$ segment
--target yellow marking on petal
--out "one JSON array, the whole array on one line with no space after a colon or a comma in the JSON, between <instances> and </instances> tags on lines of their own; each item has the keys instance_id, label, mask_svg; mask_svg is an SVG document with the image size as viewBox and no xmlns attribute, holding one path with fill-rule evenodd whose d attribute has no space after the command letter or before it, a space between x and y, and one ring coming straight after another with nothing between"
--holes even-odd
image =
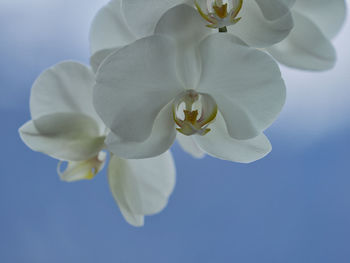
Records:
<instances>
[{"instance_id":1,"label":"yellow marking on petal","mask_svg":"<svg viewBox=\"0 0 350 263\"><path fill-rule=\"evenodd\" d=\"M207 134L207 133L211 131L211 129L210 128L206 128L202 134L201 135L203 136Z\"/></svg>"},{"instance_id":2,"label":"yellow marking on petal","mask_svg":"<svg viewBox=\"0 0 350 263\"><path fill-rule=\"evenodd\" d=\"M234 24L235 24L242 19L241 18L240 16L239 18L230 19L232 20L230 21Z\"/></svg>"},{"instance_id":3,"label":"yellow marking on petal","mask_svg":"<svg viewBox=\"0 0 350 263\"><path fill-rule=\"evenodd\" d=\"M237 18L237 17L241 10L243 6L243 0L234 1L231 5L227 3L223 4L223 0L211 0L211 7L203 11L200 5L197 0L193 0L198 11L202 18L203 18L211 24L205 26L211 28L216 28L220 29L228 26L233 25L240 21L241 17ZM219 30L219 32L228 32L226 31ZM231 7L230 11L227 10Z\"/></svg>"},{"instance_id":4,"label":"yellow marking on petal","mask_svg":"<svg viewBox=\"0 0 350 263\"><path fill-rule=\"evenodd\" d=\"M192 111L185 110L183 111L185 115L185 121L184 119L185 123L187 121L194 125L196 123L198 114L198 110Z\"/></svg>"},{"instance_id":5,"label":"yellow marking on petal","mask_svg":"<svg viewBox=\"0 0 350 263\"><path fill-rule=\"evenodd\" d=\"M202 120L200 118L199 122L202 127L210 123L215 120L215 119L217 115L218 109L217 104L214 109L210 115L206 119Z\"/></svg>"},{"instance_id":6,"label":"yellow marking on petal","mask_svg":"<svg viewBox=\"0 0 350 263\"><path fill-rule=\"evenodd\" d=\"M208 16L210 15L204 13L199 5L196 0L194 2L197 9L199 13L202 17L203 18L207 21L212 24L213 24L217 23L212 19Z\"/></svg>"},{"instance_id":7,"label":"yellow marking on petal","mask_svg":"<svg viewBox=\"0 0 350 263\"><path fill-rule=\"evenodd\" d=\"M215 102L211 96L206 94L200 94L193 90L189 90L184 93L180 94L180 97L174 102L173 107L173 118L178 127L176 130L183 134L188 136L192 135L197 134L202 136L206 134L211 130L206 127L215 119L217 114L218 108ZM194 108L194 103L197 102L204 103L201 107L201 115L199 118L199 110ZM183 104L184 103L186 107L180 111L179 107ZM184 113L179 117L178 113L179 111ZM202 98L206 101L201 102ZM204 113L207 112L207 114Z\"/></svg>"},{"instance_id":8,"label":"yellow marking on petal","mask_svg":"<svg viewBox=\"0 0 350 263\"><path fill-rule=\"evenodd\" d=\"M60 177L63 181L71 182L86 179L84 180L89 180L93 179L102 168L105 160L105 156L100 156L104 154L105 153L101 152L98 155L90 159L83 161L77 162L73 162L67 161L68 165L64 171L62 171L62 167L63 161L60 161L57 167L57 171Z\"/></svg>"},{"instance_id":9,"label":"yellow marking on petal","mask_svg":"<svg viewBox=\"0 0 350 263\"><path fill-rule=\"evenodd\" d=\"M241 10L243 5L243 0L240 0L239 3L236 8L231 11L231 15L229 16L231 16L231 20L233 20L235 17L236 19L236 17ZM238 19L237 23L239 21Z\"/></svg>"},{"instance_id":10,"label":"yellow marking on petal","mask_svg":"<svg viewBox=\"0 0 350 263\"><path fill-rule=\"evenodd\" d=\"M227 17L228 13L227 12L227 7L228 7L227 3L220 6L216 5L218 4L216 2L214 5L213 3L213 8L215 12L218 16L219 17L222 19L226 17Z\"/></svg>"},{"instance_id":11,"label":"yellow marking on petal","mask_svg":"<svg viewBox=\"0 0 350 263\"><path fill-rule=\"evenodd\" d=\"M85 179L90 180L91 180L96 176L96 172L93 173L92 171L89 171L85 177Z\"/></svg>"}]
</instances>

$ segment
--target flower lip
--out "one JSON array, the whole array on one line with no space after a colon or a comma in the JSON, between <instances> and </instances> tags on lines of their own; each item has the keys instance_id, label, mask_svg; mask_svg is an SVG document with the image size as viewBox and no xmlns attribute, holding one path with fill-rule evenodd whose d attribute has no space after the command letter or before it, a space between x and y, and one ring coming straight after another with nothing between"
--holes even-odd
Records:
<instances>
[{"instance_id":1,"label":"flower lip","mask_svg":"<svg viewBox=\"0 0 350 263\"><path fill-rule=\"evenodd\" d=\"M243 0L232 0L230 5L228 0L224 3L223 0L201 0L206 2L206 8L205 12L198 2L199 0L195 0L195 5L200 15L209 23L206 27L215 28L224 28L224 27L236 24L237 22L241 20L241 17L237 17L241 10L243 5ZM230 11L227 10L230 6Z\"/></svg>"},{"instance_id":2,"label":"flower lip","mask_svg":"<svg viewBox=\"0 0 350 263\"><path fill-rule=\"evenodd\" d=\"M196 134L203 135L207 134L211 130L208 127L211 122L215 120L217 113L218 109L215 101L209 94L199 93L194 90L188 90L178 95L173 104L173 118L175 123L180 127L176 129L181 133L188 136Z\"/></svg>"},{"instance_id":3,"label":"flower lip","mask_svg":"<svg viewBox=\"0 0 350 263\"><path fill-rule=\"evenodd\" d=\"M57 167L57 171L62 181L71 182L85 179L86 180L90 180L94 178L97 174L99 172L103 169L107 157L107 153L101 150L97 155L90 159L83 161L77 162L67 161L67 168L63 169L63 164L66 163L65 161L60 161Z\"/></svg>"}]
</instances>

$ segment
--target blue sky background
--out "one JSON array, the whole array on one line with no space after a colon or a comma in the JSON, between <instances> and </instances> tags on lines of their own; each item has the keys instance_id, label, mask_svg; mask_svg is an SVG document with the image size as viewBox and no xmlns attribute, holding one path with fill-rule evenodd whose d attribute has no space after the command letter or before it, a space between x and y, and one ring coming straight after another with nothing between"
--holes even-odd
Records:
<instances>
[{"instance_id":1,"label":"blue sky background","mask_svg":"<svg viewBox=\"0 0 350 263\"><path fill-rule=\"evenodd\" d=\"M128 225L123 219L109 191L105 173L100 174L92 181L68 184L60 181L56 173L56 161L44 155L32 152L19 140L17 128L30 118L28 101L31 85L40 72L59 61L72 59L87 63L88 59L88 34L89 24L94 14L106 1L12 0L2 0L0 4L0 90L1 141L0 222L0 262L52 263L61 262L127 262L176 263L180 262L299 263L350 263L350 181L349 164L350 150L349 85L350 51L350 28L349 21L335 41L338 52L338 64L332 71L321 73L301 72L282 68L288 87L288 102L279 119L267 132L274 148L268 157L249 165L231 163L209 158L198 161L183 153L176 145L173 150L177 164L177 185L168 206L161 214L147 218L145 228L135 228Z\"/></svg>"}]
</instances>

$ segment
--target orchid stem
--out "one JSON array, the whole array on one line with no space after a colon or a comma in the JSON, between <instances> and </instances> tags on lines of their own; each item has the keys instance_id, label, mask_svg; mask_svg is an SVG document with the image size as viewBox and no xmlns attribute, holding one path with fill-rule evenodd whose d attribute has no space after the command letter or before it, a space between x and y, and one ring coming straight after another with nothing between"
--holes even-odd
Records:
<instances>
[{"instance_id":1,"label":"orchid stem","mask_svg":"<svg viewBox=\"0 0 350 263\"><path fill-rule=\"evenodd\" d=\"M219 32L222 33L226 33L227 31L227 27L225 26L220 28L219 27Z\"/></svg>"}]
</instances>

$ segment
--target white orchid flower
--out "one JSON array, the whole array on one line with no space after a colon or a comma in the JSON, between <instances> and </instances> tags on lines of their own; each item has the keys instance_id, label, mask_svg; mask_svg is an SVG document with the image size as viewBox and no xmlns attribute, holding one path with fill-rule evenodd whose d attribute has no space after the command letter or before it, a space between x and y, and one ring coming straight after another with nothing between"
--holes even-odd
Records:
<instances>
[{"instance_id":1,"label":"white orchid flower","mask_svg":"<svg viewBox=\"0 0 350 263\"><path fill-rule=\"evenodd\" d=\"M117 47L121 47L131 43L140 38L152 35L159 20L164 13L177 5L185 3L193 7L197 6L200 13L205 17L204 13L208 7L213 12L213 5L218 5L225 6L224 1L212 0L144 0L112 0L98 12L93 21L90 32L90 42L92 58L94 68L103 60L110 51ZM270 46L283 40L289 33L293 26L293 21L289 8L295 0L225 0L226 4L229 2L231 9L229 13L223 13L222 7L216 9L218 13L215 15L220 25L227 20L232 20L234 25L228 27L228 31L237 36L250 46L262 48ZM203 23L196 25L200 27L206 26L204 18ZM172 21L176 24L181 23L180 19ZM208 32L216 32L216 30L211 30Z\"/></svg>"},{"instance_id":2,"label":"white orchid flower","mask_svg":"<svg viewBox=\"0 0 350 263\"><path fill-rule=\"evenodd\" d=\"M157 25L155 35L141 39L115 52L104 60L98 71L94 93L94 106L105 123L113 132L106 138L106 143L111 151L120 156L127 158L143 158L159 155L170 147L178 133L189 137L198 149L219 158L244 163L251 162L263 157L271 150L271 145L262 133L275 119L285 102L285 88L278 66L266 53L249 47L233 35L220 33L207 35L207 27L200 27L204 22L196 10L186 5L180 5L171 9L162 17ZM192 153L200 157L200 150Z\"/></svg>"},{"instance_id":3,"label":"white orchid flower","mask_svg":"<svg viewBox=\"0 0 350 263\"><path fill-rule=\"evenodd\" d=\"M138 36L153 35L155 28L155 24L160 18L162 14L177 4L185 2L189 5L195 6L194 0L184 1L158 1L150 3L146 1L137 1L133 0L125 2L121 0L112 0L97 13L91 26L90 34L91 60L92 67L96 73L99 66L106 57L120 48L137 40ZM292 22L288 7L295 1L283 1L275 0L269 1L261 0L254 3L246 3L252 0L250 0L243 3L239 14L248 14L243 17L251 17L250 21L241 21L241 27L231 27L230 31L242 36L239 32L243 32L243 39L254 45L260 46L258 43L265 39L267 44L262 44L262 46L270 45L283 39L288 33L292 27ZM190 139L180 135L176 137L182 148L196 158L201 158L206 154ZM206 34L216 32L206 27L206 21L203 19L197 19L195 24L192 28ZM189 26L181 23L180 18L174 18L174 26L179 25ZM131 19L137 14L136 20ZM245 37L244 31L246 31L247 36ZM136 11L130 13L134 8ZM199 12L194 16L198 17ZM266 37L272 35L270 39ZM276 21L271 22L274 18ZM140 13L141 10L145 12Z\"/></svg>"},{"instance_id":4,"label":"white orchid flower","mask_svg":"<svg viewBox=\"0 0 350 263\"><path fill-rule=\"evenodd\" d=\"M106 161L106 157L104 140L107 134L107 129L96 113L92 103L92 90L95 80L94 74L90 68L75 62L63 62L52 67L41 74L35 82L32 88L30 102L30 108L32 120L23 125L19 131L22 139L33 151L38 151L60 160L59 173L62 180L70 182L85 179L92 179L103 167ZM161 211L166 205L175 183L175 168L170 151L153 159L135 160L125 160L111 154L108 170L108 178L111 191L122 213L127 221L134 226L142 226L144 222L144 215L150 215ZM67 168L63 172L61 165L63 161L68 162Z\"/></svg>"},{"instance_id":5,"label":"white orchid flower","mask_svg":"<svg viewBox=\"0 0 350 263\"><path fill-rule=\"evenodd\" d=\"M346 5L345 0L297 0L292 9L292 14L294 18L295 25L289 36L281 42L267 49L279 62L290 67L306 70L327 70L334 66L336 59L336 52L331 41L338 33L344 23L346 14Z\"/></svg>"}]
</instances>

